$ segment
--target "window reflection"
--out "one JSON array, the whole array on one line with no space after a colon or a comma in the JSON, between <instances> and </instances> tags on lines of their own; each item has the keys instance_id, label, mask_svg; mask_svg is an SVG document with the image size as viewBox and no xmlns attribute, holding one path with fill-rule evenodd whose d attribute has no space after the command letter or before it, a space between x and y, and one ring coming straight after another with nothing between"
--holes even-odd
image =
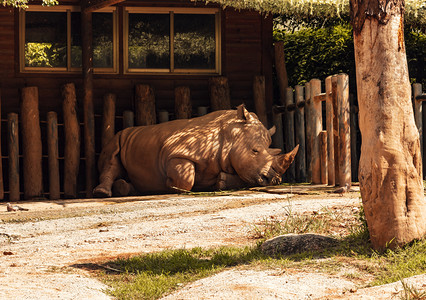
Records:
<instances>
[{"instance_id":1,"label":"window reflection","mask_svg":"<svg viewBox=\"0 0 426 300\"><path fill-rule=\"evenodd\" d=\"M25 67L67 67L67 37L66 20L67 14L64 12L27 12L25 20Z\"/></svg>"},{"instance_id":2,"label":"window reflection","mask_svg":"<svg viewBox=\"0 0 426 300\"><path fill-rule=\"evenodd\" d=\"M190 69L215 69L215 15L209 14L175 14L174 19L174 30L175 34L174 47L174 56L175 68Z\"/></svg>"},{"instance_id":3,"label":"window reflection","mask_svg":"<svg viewBox=\"0 0 426 300\"><path fill-rule=\"evenodd\" d=\"M168 14L143 14L131 13L129 16L128 55L128 64L129 68L158 69L166 69L170 68L170 22Z\"/></svg>"}]
</instances>

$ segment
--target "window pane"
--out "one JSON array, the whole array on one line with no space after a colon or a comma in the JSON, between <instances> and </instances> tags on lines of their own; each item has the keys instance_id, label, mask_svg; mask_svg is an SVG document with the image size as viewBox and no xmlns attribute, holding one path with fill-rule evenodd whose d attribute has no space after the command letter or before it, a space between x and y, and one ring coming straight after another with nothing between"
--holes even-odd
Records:
<instances>
[{"instance_id":1,"label":"window pane","mask_svg":"<svg viewBox=\"0 0 426 300\"><path fill-rule=\"evenodd\" d=\"M128 57L128 64L129 68L167 69L170 69L170 45L169 41L170 37L170 19L169 14L139 14L133 13L129 15Z\"/></svg>"},{"instance_id":2,"label":"window pane","mask_svg":"<svg viewBox=\"0 0 426 300\"><path fill-rule=\"evenodd\" d=\"M174 56L175 68L192 69L215 69L215 15L209 14L199 14L195 15L187 14L175 14L174 21L175 19L174 29L175 33L174 46Z\"/></svg>"},{"instance_id":3,"label":"window pane","mask_svg":"<svg viewBox=\"0 0 426 300\"><path fill-rule=\"evenodd\" d=\"M66 57L66 36L67 38L66 24L67 16L65 12L26 12L25 19L25 67L66 67L67 58Z\"/></svg>"},{"instance_id":4,"label":"window pane","mask_svg":"<svg viewBox=\"0 0 426 300\"><path fill-rule=\"evenodd\" d=\"M93 13L93 66L96 68L113 68L113 13ZM71 13L71 67L82 67L82 51L81 44L82 46L81 31L81 15L79 12Z\"/></svg>"},{"instance_id":5,"label":"window pane","mask_svg":"<svg viewBox=\"0 0 426 300\"><path fill-rule=\"evenodd\" d=\"M72 12L71 15L71 67L80 68L82 67L82 52L81 25L81 13L79 12Z\"/></svg>"}]
</instances>

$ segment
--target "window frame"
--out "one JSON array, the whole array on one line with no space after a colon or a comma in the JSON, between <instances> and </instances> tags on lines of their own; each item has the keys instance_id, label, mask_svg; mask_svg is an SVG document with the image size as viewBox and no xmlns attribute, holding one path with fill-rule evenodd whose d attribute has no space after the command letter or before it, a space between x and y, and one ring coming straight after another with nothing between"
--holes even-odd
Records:
<instances>
[{"instance_id":1,"label":"window frame","mask_svg":"<svg viewBox=\"0 0 426 300\"><path fill-rule=\"evenodd\" d=\"M220 14L221 12L219 8L199 8L177 7L124 7L123 30L123 70L124 74L157 74L178 75L187 74L194 75L217 74L221 74L221 18ZM174 14L211 14L215 16L215 69L184 69L174 68ZM170 67L166 69L138 68L129 68L129 47L128 43L129 29L129 13L156 14L168 14L170 19L170 40L169 44L170 50Z\"/></svg>"},{"instance_id":2,"label":"window frame","mask_svg":"<svg viewBox=\"0 0 426 300\"><path fill-rule=\"evenodd\" d=\"M81 12L80 7L74 6L57 6L49 7L38 5L31 5L25 10L21 10L19 20L19 57L20 73L81 73L83 68L71 67L71 13L76 12ZM25 28L26 22L25 13L28 12L65 12L67 15L67 67L29 67L25 66ZM113 64L112 68L93 68L94 73L109 74L113 74L118 73L119 67L119 60L118 19L118 9L112 6L94 11L94 13L113 13Z\"/></svg>"}]
</instances>

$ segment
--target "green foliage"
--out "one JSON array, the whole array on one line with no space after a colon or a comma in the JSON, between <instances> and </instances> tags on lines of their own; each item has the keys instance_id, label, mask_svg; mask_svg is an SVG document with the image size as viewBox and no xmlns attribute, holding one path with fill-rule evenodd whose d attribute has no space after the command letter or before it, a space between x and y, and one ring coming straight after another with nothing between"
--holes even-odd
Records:
<instances>
[{"instance_id":1,"label":"green foliage","mask_svg":"<svg viewBox=\"0 0 426 300\"><path fill-rule=\"evenodd\" d=\"M286 64L290 87L299 84L303 84L313 78L318 78L323 79L330 75L341 73L347 73L354 78L355 70L352 30L349 25L338 25L333 27L316 29L312 28L307 28L291 33L275 29L274 32L274 41L283 40L284 44Z\"/></svg>"},{"instance_id":2,"label":"green foliage","mask_svg":"<svg viewBox=\"0 0 426 300\"><path fill-rule=\"evenodd\" d=\"M45 43L26 43L25 48L25 65L31 67L64 67L65 61L64 62L66 51L64 46L59 44Z\"/></svg>"},{"instance_id":3,"label":"green foliage","mask_svg":"<svg viewBox=\"0 0 426 300\"><path fill-rule=\"evenodd\" d=\"M277 41L283 40L284 44L286 64L289 81L289 86L301 85L313 78L317 78L324 80L327 76L343 72L349 74L351 90L355 88L355 64L353 38L352 27L347 24L340 24L329 27L317 28L305 28L292 32L285 30L290 28L283 26L278 19L274 31L274 40ZM418 30L414 31L407 29L405 33L407 58L411 82L418 82L423 79L423 84L426 84L426 79L424 75L424 59L426 52L426 35Z\"/></svg>"},{"instance_id":4,"label":"green foliage","mask_svg":"<svg viewBox=\"0 0 426 300\"><path fill-rule=\"evenodd\" d=\"M28 7L28 0L3 0L2 2L3 6L10 6L24 9ZM45 6L50 6L57 5L59 1L55 0L42 0L42 5Z\"/></svg>"},{"instance_id":5,"label":"green foliage","mask_svg":"<svg viewBox=\"0 0 426 300\"><path fill-rule=\"evenodd\" d=\"M292 18L299 20L319 19L323 20L339 18L345 19L349 19L350 1L348 0L209 0L209 2L219 3L223 6L230 6L239 9L254 9L266 13L270 13L282 15L286 15ZM423 27L423 33L426 28L426 1L422 0L405 0L405 19L406 23L413 27ZM199 0L191 0L194 1L201 1Z\"/></svg>"}]
</instances>

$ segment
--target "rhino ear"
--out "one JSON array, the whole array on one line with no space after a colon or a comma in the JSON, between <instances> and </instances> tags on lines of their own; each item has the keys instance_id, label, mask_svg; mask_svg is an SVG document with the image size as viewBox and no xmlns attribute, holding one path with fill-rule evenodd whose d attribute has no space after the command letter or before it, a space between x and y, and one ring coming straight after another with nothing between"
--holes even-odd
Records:
<instances>
[{"instance_id":1,"label":"rhino ear","mask_svg":"<svg viewBox=\"0 0 426 300\"><path fill-rule=\"evenodd\" d=\"M275 125L273 126L268 130L270 135L272 136L276 133L276 129Z\"/></svg>"},{"instance_id":2,"label":"rhino ear","mask_svg":"<svg viewBox=\"0 0 426 300\"><path fill-rule=\"evenodd\" d=\"M248 110L246 109L244 104L242 104L237 107L237 114L238 118L247 122L250 122L253 118Z\"/></svg>"},{"instance_id":3,"label":"rhino ear","mask_svg":"<svg viewBox=\"0 0 426 300\"><path fill-rule=\"evenodd\" d=\"M294 160L299 148L299 145L297 145L293 150L288 153L280 155L278 159L278 162L282 169L283 169L283 173L285 172Z\"/></svg>"}]
</instances>

